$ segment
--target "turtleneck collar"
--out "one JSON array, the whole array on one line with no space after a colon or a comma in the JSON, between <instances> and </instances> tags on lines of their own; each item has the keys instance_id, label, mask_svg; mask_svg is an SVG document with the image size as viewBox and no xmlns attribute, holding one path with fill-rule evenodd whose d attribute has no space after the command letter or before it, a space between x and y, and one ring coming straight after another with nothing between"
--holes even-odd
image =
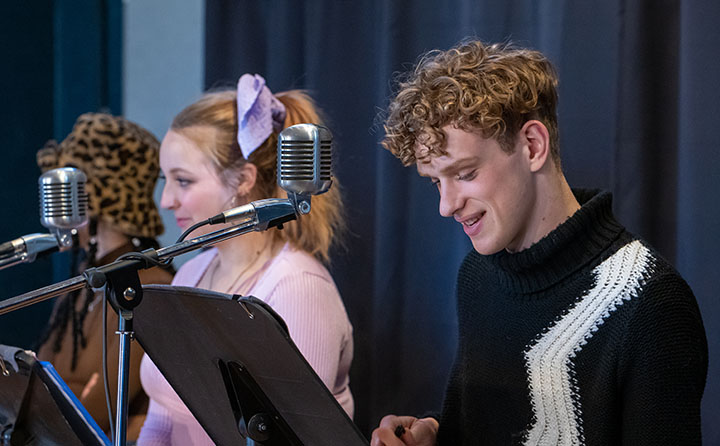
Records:
<instances>
[{"instance_id":1,"label":"turtleneck collar","mask_svg":"<svg viewBox=\"0 0 720 446\"><path fill-rule=\"evenodd\" d=\"M504 288L515 294L523 294L539 292L552 286L584 266L603 252L620 236L624 229L615 219L612 213L612 197L610 193L596 190L573 189L573 193L581 206L572 216L531 247L516 253L504 251L488 256L484 256L473 251L468 258L479 263L481 269L496 278Z\"/></svg>"}]
</instances>

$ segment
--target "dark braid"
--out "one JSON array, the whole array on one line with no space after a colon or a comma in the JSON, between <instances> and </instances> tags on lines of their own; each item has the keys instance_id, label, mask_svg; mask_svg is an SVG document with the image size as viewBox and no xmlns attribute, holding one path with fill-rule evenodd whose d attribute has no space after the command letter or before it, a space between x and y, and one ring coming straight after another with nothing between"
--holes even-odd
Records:
<instances>
[{"instance_id":1,"label":"dark braid","mask_svg":"<svg viewBox=\"0 0 720 446\"><path fill-rule=\"evenodd\" d=\"M55 334L52 351L56 352L60 351L62 337L61 334L65 331L70 315L71 306L68 304L70 303L72 294L78 293L75 291L71 293L60 297L53 316L48 327L40 338L37 344L38 347L46 343L51 336Z\"/></svg>"},{"instance_id":2,"label":"dark braid","mask_svg":"<svg viewBox=\"0 0 720 446\"><path fill-rule=\"evenodd\" d=\"M83 329L85 319L89 310L90 305L95 299L95 294L91 288L86 286L73 296L72 308L73 320L73 347L71 365L71 370L75 370L77 364L78 348L78 344L80 344L80 348L85 349L87 342ZM96 256L97 254L97 242L96 238L97 232L97 220L91 219L89 226L89 235L90 237L88 251L84 269L95 267L97 262ZM80 298L80 294L84 297L80 311L76 310L77 299Z\"/></svg>"},{"instance_id":3,"label":"dark braid","mask_svg":"<svg viewBox=\"0 0 720 446\"><path fill-rule=\"evenodd\" d=\"M95 294L88 286L62 296L57 306L57 311L38 344L43 345L50 337L54 335L52 352L57 353L61 351L62 342L68 323L72 320L72 340L73 348L72 355L71 370L75 370L77 364L78 350L86 348L87 338L83 331L84 322L88 313L91 305L95 298ZM77 275L83 270L97 266L97 219L90 219L89 230L90 239L87 253L80 249L75 235L71 261L71 276ZM158 249L159 245L156 239L144 237L133 237L131 241L135 250L140 251L151 248ZM176 272L171 264L162 268L172 273ZM78 299L82 299L80 311L77 310Z\"/></svg>"},{"instance_id":4,"label":"dark braid","mask_svg":"<svg viewBox=\"0 0 720 446\"><path fill-rule=\"evenodd\" d=\"M88 287L86 287L82 307L78 315L78 329L77 331L82 348L85 348L87 341L82 329L84 322L89 310L90 304L95 300L95 293ZM90 226L90 238L85 269L97 266L97 255L96 222ZM72 357L75 358L75 350ZM73 363L76 361L73 358Z\"/></svg>"},{"instance_id":5,"label":"dark braid","mask_svg":"<svg viewBox=\"0 0 720 446\"><path fill-rule=\"evenodd\" d=\"M54 354L61 351L63 338L69 322L72 321L73 347L71 369L75 370L77 363L77 357L78 343L83 349L86 345L86 339L82 330L83 323L88 312L90 304L94 299L94 293L88 286L61 296L56 307L57 309L47 328L37 343L38 348L52 338L52 350ZM97 228L97 223L95 219L91 219L89 224L90 240L88 253L79 247L78 235L73 233L73 246L71 254L70 276L75 276L85 269L94 266L96 261L97 243L95 239ZM80 297L84 297L82 308L79 314L76 310L77 301Z\"/></svg>"}]
</instances>

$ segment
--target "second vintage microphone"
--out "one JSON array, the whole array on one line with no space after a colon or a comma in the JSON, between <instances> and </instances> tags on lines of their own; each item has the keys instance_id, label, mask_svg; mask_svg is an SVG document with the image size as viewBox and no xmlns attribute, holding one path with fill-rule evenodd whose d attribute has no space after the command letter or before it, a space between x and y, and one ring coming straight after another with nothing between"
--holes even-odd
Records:
<instances>
[{"instance_id":1,"label":"second vintage microphone","mask_svg":"<svg viewBox=\"0 0 720 446\"><path fill-rule=\"evenodd\" d=\"M278 138L277 158L278 162L277 178L279 186L288 193L289 200L269 199L255 201L223 212L209 219L209 224L215 224L256 220L263 221L279 212L286 213L285 207L290 206L295 208L296 213L305 214L310 211L310 196L325 193L332 185L332 134L328 128L314 124L297 124L282 130Z\"/></svg>"},{"instance_id":2,"label":"second vintage microphone","mask_svg":"<svg viewBox=\"0 0 720 446\"><path fill-rule=\"evenodd\" d=\"M332 183L332 133L325 127L313 124L298 124L285 129L280 133L278 141L278 165L277 176L280 187L290 194L305 196L322 194L328 190Z\"/></svg>"}]
</instances>

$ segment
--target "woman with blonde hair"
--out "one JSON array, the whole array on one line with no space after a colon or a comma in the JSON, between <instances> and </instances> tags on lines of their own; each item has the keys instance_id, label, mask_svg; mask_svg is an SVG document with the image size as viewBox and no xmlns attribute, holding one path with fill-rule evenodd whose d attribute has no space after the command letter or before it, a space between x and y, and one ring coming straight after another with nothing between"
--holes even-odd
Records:
<instances>
[{"instance_id":1,"label":"woman with blonde hair","mask_svg":"<svg viewBox=\"0 0 720 446\"><path fill-rule=\"evenodd\" d=\"M228 294L252 295L265 301L285 320L293 341L346 412L352 417L354 407L348 376L352 355L352 329L340 296L332 278L323 263L328 261L330 247L336 233L342 227L340 195L336 187L324 194L313 198L312 211L298 220L285 224L284 229L250 233L220 243L184 264L172 284L202 288ZM295 90L272 95L261 76L244 74L238 82L237 91L232 90L207 93L176 116L162 142L160 152L160 167L166 178L160 205L174 212L178 226L183 230L225 210L256 200L286 195L277 185L276 175L278 134L283 128L300 123L318 123L320 119L312 100L303 92ZM140 446L160 445L210 445L211 440L149 358L145 356L140 367L143 386L150 397L150 408L138 442ZM217 229L197 229L192 235Z\"/></svg>"}]
</instances>

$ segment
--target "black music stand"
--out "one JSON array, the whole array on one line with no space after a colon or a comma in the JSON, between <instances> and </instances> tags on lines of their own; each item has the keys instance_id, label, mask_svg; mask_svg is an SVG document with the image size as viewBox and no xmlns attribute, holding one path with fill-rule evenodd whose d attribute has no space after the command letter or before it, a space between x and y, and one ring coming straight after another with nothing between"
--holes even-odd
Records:
<instances>
[{"instance_id":1,"label":"black music stand","mask_svg":"<svg viewBox=\"0 0 720 446\"><path fill-rule=\"evenodd\" d=\"M50 363L38 361L34 353L15 347L0 345L0 409L0 445L27 446L53 445L84 446L110 446L110 441L57 373Z\"/></svg>"},{"instance_id":2,"label":"black music stand","mask_svg":"<svg viewBox=\"0 0 720 446\"><path fill-rule=\"evenodd\" d=\"M143 303L134 310L134 328L138 341L214 442L220 446L243 444L246 436L263 445L364 446L368 443L293 343L281 318L266 304L253 297L234 296L192 288L157 285L143 286Z\"/></svg>"}]
</instances>

